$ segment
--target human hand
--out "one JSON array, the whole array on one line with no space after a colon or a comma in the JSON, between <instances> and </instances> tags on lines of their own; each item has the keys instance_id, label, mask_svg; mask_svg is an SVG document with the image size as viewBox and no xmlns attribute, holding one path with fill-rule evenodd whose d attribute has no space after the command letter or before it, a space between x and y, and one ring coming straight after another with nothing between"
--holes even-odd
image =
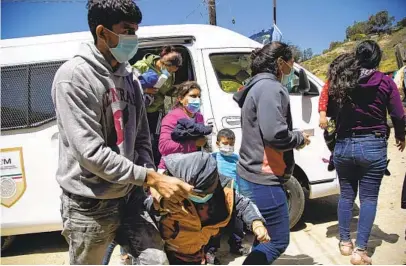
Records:
<instances>
[{"instance_id":1,"label":"human hand","mask_svg":"<svg viewBox=\"0 0 406 266\"><path fill-rule=\"evenodd\" d=\"M205 137L204 137L197 139L195 143L197 147L202 147L206 144L207 140Z\"/></svg>"},{"instance_id":2,"label":"human hand","mask_svg":"<svg viewBox=\"0 0 406 266\"><path fill-rule=\"evenodd\" d=\"M150 94L154 95L158 93L159 89L153 88L146 88L148 89L144 89L144 93L149 94Z\"/></svg>"},{"instance_id":3,"label":"human hand","mask_svg":"<svg viewBox=\"0 0 406 266\"><path fill-rule=\"evenodd\" d=\"M310 136L309 134L305 133L303 133L304 141L304 145L306 145L306 146L310 144L311 143Z\"/></svg>"},{"instance_id":4,"label":"human hand","mask_svg":"<svg viewBox=\"0 0 406 266\"><path fill-rule=\"evenodd\" d=\"M174 203L181 202L187 197L194 187L177 178L168 176L154 172L155 171L148 170L147 173L146 182L145 180L146 185L156 190L156 192L160 194L163 198L170 201Z\"/></svg>"},{"instance_id":5,"label":"human hand","mask_svg":"<svg viewBox=\"0 0 406 266\"><path fill-rule=\"evenodd\" d=\"M253 228L253 232L255 235L258 241L261 243L269 242L271 239L269 235L267 230L262 221L257 221L254 221L252 226Z\"/></svg>"},{"instance_id":6,"label":"human hand","mask_svg":"<svg viewBox=\"0 0 406 266\"><path fill-rule=\"evenodd\" d=\"M405 149L405 141L403 141L396 139L396 146L400 152L403 152Z\"/></svg>"},{"instance_id":7,"label":"human hand","mask_svg":"<svg viewBox=\"0 0 406 266\"><path fill-rule=\"evenodd\" d=\"M323 116L320 116L319 123L319 127L323 129L326 129L328 125L328 121L327 117Z\"/></svg>"}]
</instances>

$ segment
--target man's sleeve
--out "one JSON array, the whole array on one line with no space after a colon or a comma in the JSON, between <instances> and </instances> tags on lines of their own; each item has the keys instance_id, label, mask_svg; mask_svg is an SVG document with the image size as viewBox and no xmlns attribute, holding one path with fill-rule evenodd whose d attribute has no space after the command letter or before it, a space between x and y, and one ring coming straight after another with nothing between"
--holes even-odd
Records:
<instances>
[{"instance_id":1,"label":"man's sleeve","mask_svg":"<svg viewBox=\"0 0 406 266\"><path fill-rule=\"evenodd\" d=\"M135 162L137 165L144 166L148 168L152 168L155 169L155 166L153 158L152 147L151 143L149 127L147 119L146 110L141 98L140 104L142 104L141 110L139 127L137 130L137 134L135 142L135 152L139 155L137 161ZM142 97L139 93L139 97Z\"/></svg>"},{"instance_id":2,"label":"man's sleeve","mask_svg":"<svg viewBox=\"0 0 406 266\"><path fill-rule=\"evenodd\" d=\"M267 90L263 90L258 100L258 121L265 145L281 151L286 151L291 150L303 144L304 142L304 138L302 133L298 131L293 131L289 130L288 125L283 113L281 92L276 89L265 88Z\"/></svg>"},{"instance_id":3,"label":"man's sleeve","mask_svg":"<svg viewBox=\"0 0 406 266\"><path fill-rule=\"evenodd\" d=\"M234 191L235 199L236 217L242 220L246 224L248 228L252 231L252 223L257 220L261 221L264 223L266 222L255 204L248 198L243 196L236 191Z\"/></svg>"},{"instance_id":4,"label":"man's sleeve","mask_svg":"<svg viewBox=\"0 0 406 266\"><path fill-rule=\"evenodd\" d=\"M96 175L110 182L124 184L130 183L135 185L142 186L146 177L146 168L138 166L123 156L116 153L107 146L103 137L102 126L99 121L101 116L100 104L91 89L68 82L60 82L55 85L53 96L57 115L59 128L66 137L71 155L78 161L81 166Z\"/></svg>"}]
</instances>

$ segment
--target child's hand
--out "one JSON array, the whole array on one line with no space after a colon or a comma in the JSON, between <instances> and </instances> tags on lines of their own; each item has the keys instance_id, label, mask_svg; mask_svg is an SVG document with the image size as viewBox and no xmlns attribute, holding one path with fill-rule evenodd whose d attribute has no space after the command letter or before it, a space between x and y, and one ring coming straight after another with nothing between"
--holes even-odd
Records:
<instances>
[{"instance_id":1,"label":"child's hand","mask_svg":"<svg viewBox=\"0 0 406 266\"><path fill-rule=\"evenodd\" d=\"M267 230L262 221L254 221L252 226L253 228L253 232L257 238L257 240L261 243L269 242L271 239L269 235Z\"/></svg>"},{"instance_id":2,"label":"child's hand","mask_svg":"<svg viewBox=\"0 0 406 266\"><path fill-rule=\"evenodd\" d=\"M320 116L319 123L320 128L325 129L326 129L328 125L328 121L326 116Z\"/></svg>"},{"instance_id":3,"label":"child's hand","mask_svg":"<svg viewBox=\"0 0 406 266\"><path fill-rule=\"evenodd\" d=\"M157 94L159 90L155 88L146 88L148 89L144 89L144 93L149 94L153 94L151 95Z\"/></svg>"}]
</instances>

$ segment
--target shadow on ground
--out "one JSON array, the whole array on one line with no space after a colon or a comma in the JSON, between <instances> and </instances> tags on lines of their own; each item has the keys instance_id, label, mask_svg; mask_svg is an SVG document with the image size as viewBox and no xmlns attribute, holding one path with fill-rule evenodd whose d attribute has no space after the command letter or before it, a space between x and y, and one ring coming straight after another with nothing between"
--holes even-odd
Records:
<instances>
[{"instance_id":1,"label":"shadow on ground","mask_svg":"<svg viewBox=\"0 0 406 266\"><path fill-rule=\"evenodd\" d=\"M333 195L331 196L315 199L307 199L306 202L305 209L303 215L301 219L298 223L291 231L295 232L300 231L306 228L305 222L316 225L331 222L338 221L337 214L337 210L339 195ZM353 216L359 216L359 208L357 204L354 204Z\"/></svg>"},{"instance_id":2,"label":"shadow on ground","mask_svg":"<svg viewBox=\"0 0 406 266\"><path fill-rule=\"evenodd\" d=\"M315 262L313 258L307 255L303 254L293 256L284 254L273 263L272 265L322 265L316 262Z\"/></svg>"},{"instance_id":3,"label":"shadow on ground","mask_svg":"<svg viewBox=\"0 0 406 266\"><path fill-rule=\"evenodd\" d=\"M397 243L399 239L399 235L395 234L389 234L381 230L378 225L373 225L370 237L368 243L368 254L372 256L375 252L376 248L382 245L383 241L388 243L393 244ZM328 238L335 237L339 240L339 228L338 223L327 228L327 232L326 235ZM358 218L352 218L350 228L351 238L356 240L357 226L358 222Z\"/></svg>"},{"instance_id":4,"label":"shadow on ground","mask_svg":"<svg viewBox=\"0 0 406 266\"><path fill-rule=\"evenodd\" d=\"M64 238L61 234L61 232L47 232L49 233L31 234L17 236L15 240L9 248L1 253L1 257L5 257L23 255L42 253L68 252L68 245Z\"/></svg>"}]
</instances>

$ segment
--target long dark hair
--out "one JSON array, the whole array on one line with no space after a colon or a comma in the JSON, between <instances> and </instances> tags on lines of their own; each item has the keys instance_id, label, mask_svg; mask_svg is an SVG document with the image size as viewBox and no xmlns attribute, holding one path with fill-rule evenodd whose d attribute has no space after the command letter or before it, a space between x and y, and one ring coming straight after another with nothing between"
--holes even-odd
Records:
<instances>
[{"instance_id":1,"label":"long dark hair","mask_svg":"<svg viewBox=\"0 0 406 266\"><path fill-rule=\"evenodd\" d=\"M340 56L339 60L336 61L333 67L330 68L328 73L329 77L329 96L340 106L346 102L350 100L350 95L352 90L358 86L358 79L360 75L360 70L361 68L358 61L353 53L349 53Z\"/></svg>"},{"instance_id":2,"label":"long dark hair","mask_svg":"<svg viewBox=\"0 0 406 266\"><path fill-rule=\"evenodd\" d=\"M279 72L279 69L277 61L280 57L286 62L292 59L293 54L290 48L287 44L280 42L275 41L268 44L261 48L254 49L251 54L251 60L252 58L251 66L252 76L261 73L269 73L273 74L277 76Z\"/></svg>"},{"instance_id":3,"label":"long dark hair","mask_svg":"<svg viewBox=\"0 0 406 266\"><path fill-rule=\"evenodd\" d=\"M354 53L341 55L335 59L335 66L329 70L328 77L330 81L329 86L329 95L341 106L347 101L351 100L351 92L358 87L358 83L361 75L361 70L362 68L370 70L378 67L382 57L382 52L378 44L374 41L370 40L366 40L358 44Z\"/></svg>"},{"instance_id":4,"label":"long dark hair","mask_svg":"<svg viewBox=\"0 0 406 266\"><path fill-rule=\"evenodd\" d=\"M164 46L160 54L160 59L164 65L169 66L181 67L183 62L181 54L177 51L175 47L171 46Z\"/></svg>"}]
</instances>

